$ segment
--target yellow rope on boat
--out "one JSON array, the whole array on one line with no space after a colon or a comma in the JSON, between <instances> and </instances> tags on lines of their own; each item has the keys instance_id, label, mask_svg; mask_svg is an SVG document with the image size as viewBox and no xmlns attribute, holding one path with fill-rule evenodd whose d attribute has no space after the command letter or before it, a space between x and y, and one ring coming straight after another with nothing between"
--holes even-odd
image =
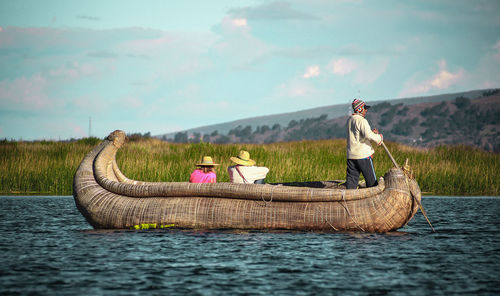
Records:
<instances>
[{"instance_id":1,"label":"yellow rope on boat","mask_svg":"<svg viewBox=\"0 0 500 296\"><path fill-rule=\"evenodd\" d=\"M149 229L166 228L174 227L176 225L172 224L164 224L158 225L155 223L142 223L144 224L140 224L132 226L130 229L141 230Z\"/></svg>"}]
</instances>

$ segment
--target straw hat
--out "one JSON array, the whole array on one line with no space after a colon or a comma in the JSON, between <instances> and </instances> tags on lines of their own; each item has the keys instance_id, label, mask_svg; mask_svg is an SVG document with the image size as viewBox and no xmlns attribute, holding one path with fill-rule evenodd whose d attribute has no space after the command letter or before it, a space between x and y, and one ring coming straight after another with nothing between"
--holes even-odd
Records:
<instances>
[{"instance_id":1,"label":"straw hat","mask_svg":"<svg viewBox=\"0 0 500 296\"><path fill-rule=\"evenodd\" d=\"M230 157L231 161L232 161L238 164L246 166L251 166L255 165L256 162L254 160L250 159L250 155L249 152L242 150L239 153L238 157Z\"/></svg>"},{"instance_id":2,"label":"straw hat","mask_svg":"<svg viewBox=\"0 0 500 296\"><path fill-rule=\"evenodd\" d=\"M220 165L215 163L214 162L210 156L203 156L201 163L196 164L196 166L215 166Z\"/></svg>"}]
</instances>

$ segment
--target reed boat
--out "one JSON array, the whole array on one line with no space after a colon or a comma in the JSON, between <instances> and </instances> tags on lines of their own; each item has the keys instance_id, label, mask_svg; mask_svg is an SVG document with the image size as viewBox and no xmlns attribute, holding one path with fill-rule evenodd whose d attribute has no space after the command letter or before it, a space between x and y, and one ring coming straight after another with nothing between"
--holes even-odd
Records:
<instances>
[{"instance_id":1,"label":"reed boat","mask_svg":"<svg viewBox=\"0 0 500 296\"><path fill-rule=\"evenodd\" d=\"M96 229L132 229L146 226L155 228L172 227L186 229L284 230L313 231L345 231L386 232L396 230L406 225L415 215L420 205L421 193L417 183L406 170L394 167L388 170L376 187L352 189L348 190L335 181L302 182L265 184L245 184L223 183L199 184L184 182L145 182L128 179L120 170L115 159L117 151L125 144L126 136L124 132L118 130L113 132L84 157L75 174L73 185L73 194L76 206L89 223Z\"/></svg>"}]
</instances>

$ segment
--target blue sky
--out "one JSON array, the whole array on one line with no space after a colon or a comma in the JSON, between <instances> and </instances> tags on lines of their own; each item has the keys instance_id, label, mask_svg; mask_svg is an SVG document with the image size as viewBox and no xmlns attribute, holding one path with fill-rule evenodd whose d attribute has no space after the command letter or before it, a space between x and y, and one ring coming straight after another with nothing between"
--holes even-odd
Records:
<instances>
[{"instance_id":1,"label":"blue sky","mask_svg":"<svg viewBox=\"0 0 500 296\"><path fill-rule=\"evenodd\" d=\"M116 129L133 132L159 134L250 117L295 111L327 105L349 103L355 97L360 96L367 101L431 95L477 89L500 87L500 1L437 0L433 1L292 0L284 1L239 0L183 1L48 1L0 0L0 138L32 140L37 139L68 139L89 136L89 117L92 121L91 136L103 137Z\"/></svg>"}]
</instances>

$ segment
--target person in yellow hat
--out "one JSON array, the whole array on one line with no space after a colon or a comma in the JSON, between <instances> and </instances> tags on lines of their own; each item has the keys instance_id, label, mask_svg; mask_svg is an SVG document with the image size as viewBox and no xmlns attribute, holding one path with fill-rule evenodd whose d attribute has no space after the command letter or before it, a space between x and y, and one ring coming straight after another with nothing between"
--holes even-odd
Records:
<instances>
[{"instance_id":1,"label":"person in yellow hat","mask_svg":"<svg viewBox=\"0 0 500 296\"><path fill-rule=\"evenodd\" d=\"M265 184L264 180L269 170L267 167L261 167L255 166L256 162L250 158L249 151L241 150L238 156L229 158L237 165L228 167L228 172L230 179L231 183L244 183Z\"/></svg>"},{"instance_id":2,"label":"person in yellow hat","mask_svg":"<svg viewBox=\"0 0 500 296\"><path fill-rule=\"evenodd\" d=\"M196 164L196 168L191 175L189 182L192 183L216 183L216 173L215 166L220 165L215 163L210 156L203 156L201 163Z\"/></svg>"}]
</instances>

